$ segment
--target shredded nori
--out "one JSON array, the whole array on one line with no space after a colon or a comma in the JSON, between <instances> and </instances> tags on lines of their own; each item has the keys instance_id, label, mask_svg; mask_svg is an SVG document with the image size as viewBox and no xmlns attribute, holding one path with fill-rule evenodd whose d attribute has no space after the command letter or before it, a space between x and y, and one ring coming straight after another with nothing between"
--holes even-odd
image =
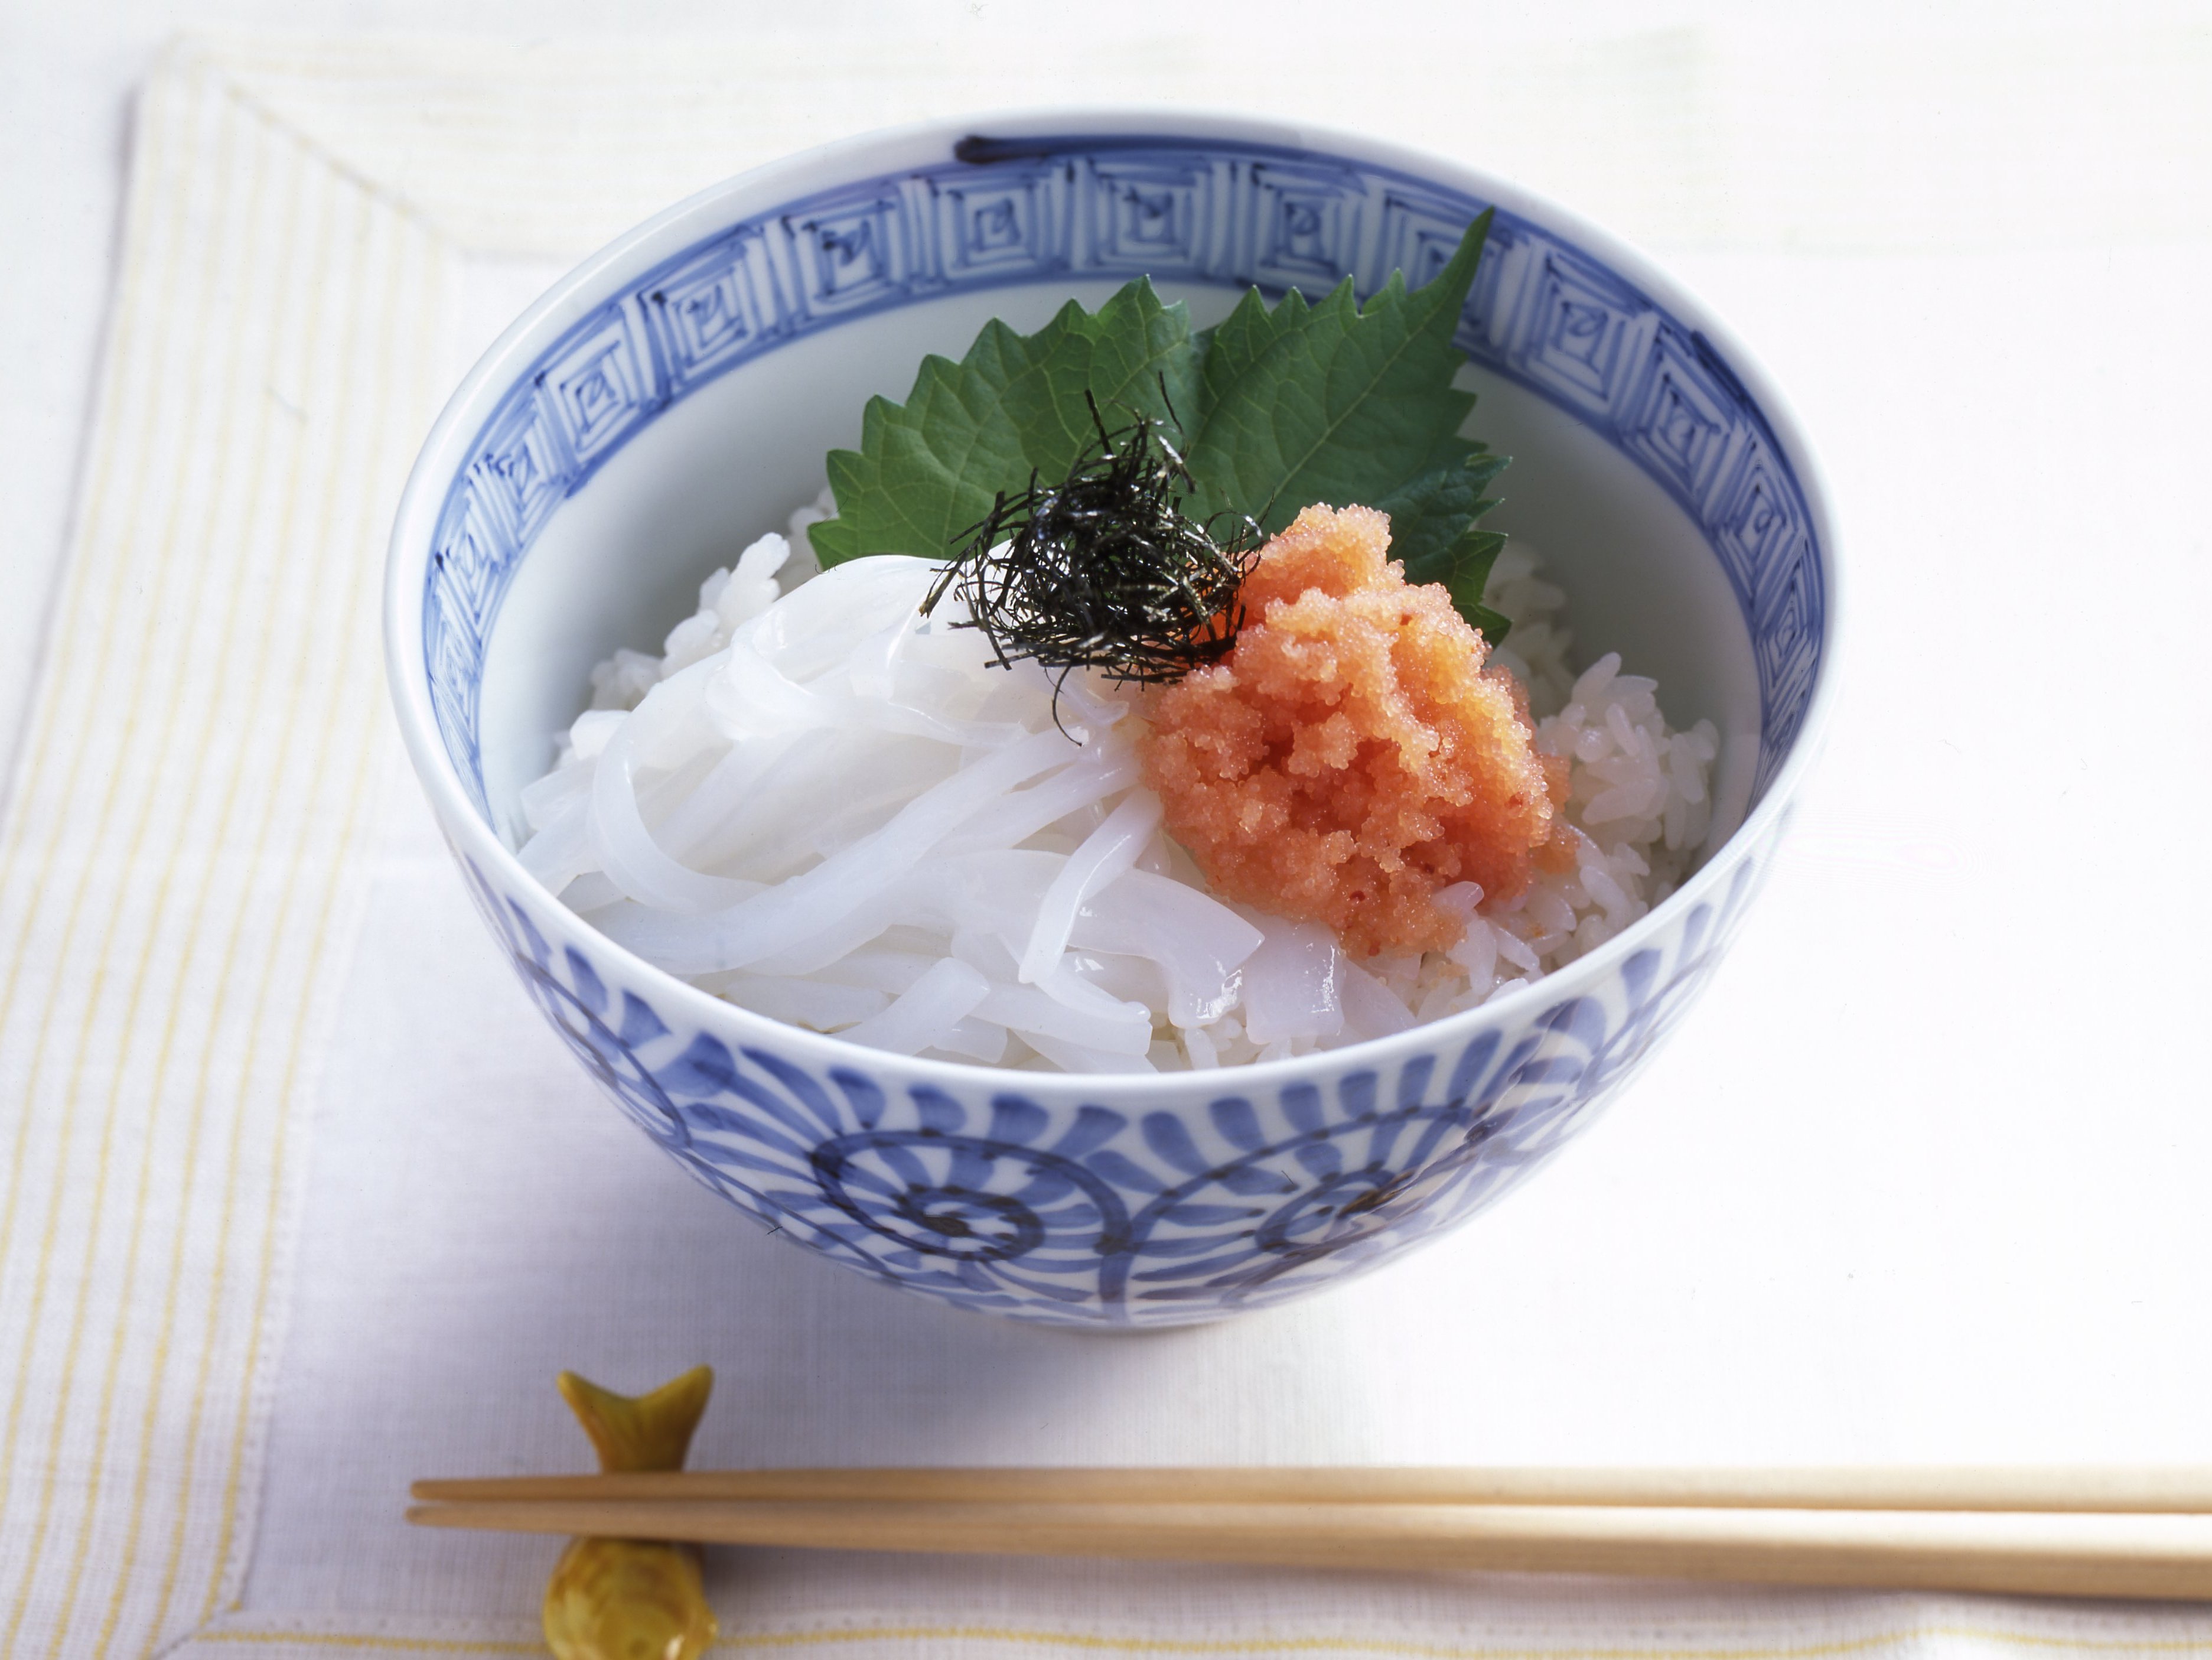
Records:
<instances>
[{"instance_id":1,"label":"shredded nori","mask_svg":"<svg viewBox=\"0 0 2212 1660\"><path fill-rule=\"evenodd\" d=\"M1224 537L1185 509L1194 488L1182 459L1156 419L1140 416L1130 425L1109 432L1093 400L1090 408L1097 436L1063 480L1046 485L1033 471L1027 489L1011 496L1000 491L988 516L969 530L921 608L928 615L948 591L959 593L973 620L957 624L983 630L1001 667L1024 657L1051 669L1096 668L1120 682L1170 683L1227 654L1243 620L1236 594L1264 538L1256 523L1240 517Z\"/></svg>"}]
</instances>

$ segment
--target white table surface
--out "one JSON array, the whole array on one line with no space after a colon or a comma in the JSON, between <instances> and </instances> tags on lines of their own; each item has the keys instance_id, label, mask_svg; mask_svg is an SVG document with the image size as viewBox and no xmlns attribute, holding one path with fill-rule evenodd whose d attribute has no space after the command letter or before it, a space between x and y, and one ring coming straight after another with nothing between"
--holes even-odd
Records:
<instances>
[{"instance_id":1,"label":"white table surface","mask_svg":"<svg viewBox=\"0 0 2212 1660\"><path fill-rule=\"evenodd\" d=\"M372 934L332 1067L284 1366L253 1598L258 1607L341 1606L347 1572L318 1543L332 1494L413 1465L444 1406L490 1386L459 1350L426 1351L420 1391L406 1400L349 1392L348 1347L382 1306L410 1308L421 1330L461 1334L507 1298L541 1297L550 1311L577 1289L544 1258L509 1261L470 1230L465 1174L380 1134L373 1093L407 1061L379 1038L380 1009L421 1021L424 988L377 967L436 944L455 982L513 1015L502 1089L542 1084L543 1160L580 1218L642 1215L659 1249L727 1250L729 1279L711 1307L684 1310L684 1331L722 1333L715 1359L730 1380L702 1454L728 1461L2212 1461L2204 1281L2212 1265L2201 1173L2212 1162L2212 1118L2199 1063L2212 903L2197 872L2198 828L2212 800L2189 647L2212 603L2205 519L2197 506L2212 433L2202 390L2212 368L2212 202L2178 199L2168 224L2139 217L2109 237L2069 213L2046 236L1996 222L1950 240L1755 246L1723 228L1661 257L1735 323L1789 388L1824 453L1846 518L1848 695L1799 832L1708 1000L1624 1103L1540 1180L1454 1238L1360 1286L1224 1327L1114 1343L978 1322L903 1301L738 1229L590 1097L517 997L450 890L410 781L394 771ZM114 228L127 94L175 28L219 25L574 32L604 22L582 0L505 7L479 0L120 5L38 14L12 0L0 39L0 216L35 229L0 262L0 492L17 533L0 546L0 733L12 728L70 502ZM374 1207L348 1208L348 1194L404 1180L462 1263L425 1325L422 1286L380 1273ZM549 1334L530 1366L603 1365L627 1384L659 1365L672 1312L647 1304ZM1066 41L1076 9L906 4L901 18L943 33L948 50ZM1677 27L1729 40L1752 8L1605 4L1539 20L1568 35ZM526 1560L406 1543L421 1610L460 1612L485 1570ZM670 32L731 27L731 8L684 3L631 7L625 27ZM463 1414L493 1436L558 1425L557 1404L513 1414L479 1398ZM2203 7L2131 14L2185 32L2206 20ZM319 1271L346 1276L343 1307L313 1295Z\"/></svg>"}]
</instances>

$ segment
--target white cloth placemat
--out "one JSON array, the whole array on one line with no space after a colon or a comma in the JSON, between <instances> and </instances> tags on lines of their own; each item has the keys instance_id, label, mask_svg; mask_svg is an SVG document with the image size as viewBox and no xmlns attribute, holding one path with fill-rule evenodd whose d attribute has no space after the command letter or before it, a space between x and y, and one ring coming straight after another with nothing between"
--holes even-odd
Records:
<instances>
[{"instance_id":1,"label":"white cloth placemat","mask_svg":"<svg viewBox=\"0 0 2212 1660\"><path fill-rule=\"evenodd\" d=\"M438 337L451 311L451 252L400 207L266 121L204 57L180 54L143 99L121 287L63 593L0 842L0 1651L139 1651L205 1620L235 1582L252 1518L307 1119L369 875L380 759L388 744L375 623L383 535L411 446L435 407L437 356L392 343Z\"/></svg>"},{"instance_id":2,"label":"white cloth placemat","mask_svg":"<svg viewBox=\"0 0 2212 1660\"><path fill-rule=\"evenodd\" d=\"M722 1374L701 1462L2211 1458L2196 1179L2212 1139L2187 1097L2207 902L2185 876L2207 791L2176 759L2194 744L2185 629L2212 599L2187 486L2207 446L2208 139L2212 35L2185 21L2105 33L1933 32L1899 78L1882 38L1747 31L1530 41L1477 105L1420 63L1395 100L1370 71L1332 103L1314 53L1146 34L1042 64L1023 83L929 37L785 34L697 47L231 40L179 48L141 101L122 279L66 575L0 843L0 1654L527 1651L548 1545L410 1534L396 1518L410 1477L583 1462L550 1378L563 1365L638 1388L704 1358ZM999 1325L901 1299L750 1235L599 1104L482 941L385 732L373 592L397 484L442 388L550 271L663 202L769 154L878 121L1036 99L1151 94L1249 106L1274 97L1488 161L1655 240L1766 351L1824 443L1850 512L1854 693L1796 845L1707 1004L1613 1120L1514 1203L1422 1256L1341 1293L1219 1328L1117 1341ZM716 1564L727 1643L927 1654L1013 1651L1564 1656L2212 1647L2212 1618L2187 1612L1474 1578L1416 1580L761 1554Z\"/></svg>"}]
</instances>

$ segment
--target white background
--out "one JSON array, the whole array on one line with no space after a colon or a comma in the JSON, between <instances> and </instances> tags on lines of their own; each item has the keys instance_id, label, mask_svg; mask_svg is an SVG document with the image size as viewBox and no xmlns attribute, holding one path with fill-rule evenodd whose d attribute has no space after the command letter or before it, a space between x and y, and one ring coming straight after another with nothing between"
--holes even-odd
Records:
<instances>
[{"instance_id":1,"label":"white background","mask_svg":"<svg viewBox=\"0 0 2212 1660\"><path fill-rule=\"evenodd\" d=\"M574 1465L582 1450L546 1384L562 1365L640 1388L703 1358L724 1374L698 1462L1654 1462L2212 1460L2205 1294L2212 1120L2203 1075L2207 713L2192 658L2212 597L2205 521L2212 374L2212 15L2204 8L1855 8L1850 18L1730 3L1523 7L1212 7L1115 3L1115 29L1185 54L1158 85L1126 53L1080 72L1095 7L913 3L819 8L823 44L884 27L958 63L1004 62L1004 103L1023 102L1033 63L1103 97L1221 85L1217 102L1265 106L1274 86L1328 123L1433 137L1393 96L1393 55L1441 40L1475 64L1531 63L1558 100L1504 98L1478 161L1526 179L1643 240L1733 322L1790 390L1825 458L1845 515L1846 699L1795 839L1734 956L1648 1079L1541 1179L1445 1243L1354 1287L1223 1327L1116 1341L998 1325L898 1298L756 1237L606 1110L515 992L461 901L408 780L394 769L377 898L325 1091L250 1608L462 1614L526 1607L545 1553L527 1541L438 1540L360 1525L416 1474ZM112 260L131 90L174 29L210 25L495 31L517 37L740 32L755 6L398 0L38 9L9 0L0 52L0 733L11 730L63 535ZM557 265L482 269L474 325L485 336Z\"/></svg>"}]
</instances>

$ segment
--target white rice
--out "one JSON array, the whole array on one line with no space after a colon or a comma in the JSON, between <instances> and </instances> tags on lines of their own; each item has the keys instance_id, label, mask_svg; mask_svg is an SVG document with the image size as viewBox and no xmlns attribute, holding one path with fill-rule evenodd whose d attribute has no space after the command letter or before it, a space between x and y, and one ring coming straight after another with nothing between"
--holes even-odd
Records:
<instances>
[{"instance_id":1,"label":"white rice","mask_svg":"<svg viewBox=\"0 0 2212 1660\"><path fill-rule=\"evenodd\" d=\"M1221 903L1160 826L1160 802L1136 780L1132 693L1091 676L1060 682L1033 664L994 668L980 633L915 612L936 568L917 560L871 559L818 574L805 533L830 508L825 498L702 583L698 612L672 630L659 656L623 649L592 672L592 706L565 734L554 770L523 791L526 866L609 936L702 988L771 1017L885 1049L1023 1068L1147 1072L1277 1059L1389 1034L1501 995L1597 946L1644 915L1686 875L1709 830L1715 728L1669 729L1650 679L1625 674L1613 653L1575 675L1559 590L1540 581L1539 556L1517 539L1500 555L1485 595L1515 626L1496 655L1528 685L1541 749L1573 757L1566 812L1577 865L1498 903L1462 883L1441 897L1468 915L1467 935L1449 952L1350 962L1327 929Z\"/></svg>"}]
</instances>

